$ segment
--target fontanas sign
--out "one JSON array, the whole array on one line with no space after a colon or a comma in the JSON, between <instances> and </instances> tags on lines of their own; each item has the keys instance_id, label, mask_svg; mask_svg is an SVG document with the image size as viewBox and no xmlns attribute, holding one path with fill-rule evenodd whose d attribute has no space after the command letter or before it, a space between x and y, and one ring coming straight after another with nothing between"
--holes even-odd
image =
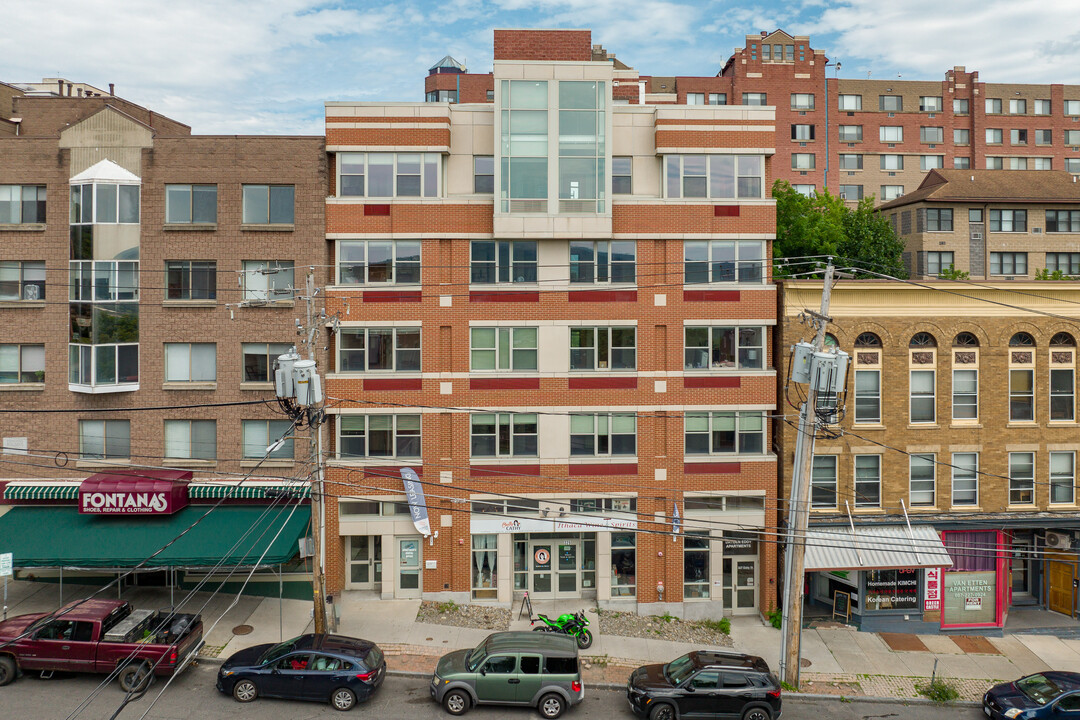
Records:
<instances>
[{"instance_id":1,"label":"fontanas sign","mask_svg":"<svg viewBox=\"0 0 1080 720\"><path fill-rule=\"evenodd\" d=\"M86 479L80 485L78 501L79 512L86 514L119 515L137 514L164 515L175 513L188 504L187 478L171 477L160 477L159 472L149 471L141 474L134 470L130 475L99 474Z\"/></svg>"}]
</instances>

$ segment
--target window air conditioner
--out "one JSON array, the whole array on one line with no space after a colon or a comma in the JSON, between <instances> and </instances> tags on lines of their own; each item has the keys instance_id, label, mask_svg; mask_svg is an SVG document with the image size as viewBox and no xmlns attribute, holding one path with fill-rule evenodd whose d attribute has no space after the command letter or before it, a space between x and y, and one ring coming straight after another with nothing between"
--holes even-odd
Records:
<instances>
[{"instance_id":1,"label":"window air conditioner","mask_svg":"<svg viewBox=\"0 0 1080 720\"><path fill-rule=\"evenodd\" d=\"M840 194L839 192L839 198L842 199L846 199L846 194L845 192L841 192Z\"/></svg>"},{"instance_id":2,"label":"window air conditioner","mask_svg":"<svg viewBox=\"0 0 1080 720\"><path fill-rule=\"evenodd\" d=\"M981 241L983 238L983 236L981 232L973 232L969 235L971 240Z\"/></svg>"},{"instance_id":3,"label":"window air conditioner","mask_svg":"<svg viewBox=\"0 0 1080 720\"><path fill-rule=\"evenodd\" d=\"M1067 549L1071 546L1072 540L1071 534L1047 531L1045 538L1045 544L1046 548L1063 549Z\"/></svg>"}]
</instances>

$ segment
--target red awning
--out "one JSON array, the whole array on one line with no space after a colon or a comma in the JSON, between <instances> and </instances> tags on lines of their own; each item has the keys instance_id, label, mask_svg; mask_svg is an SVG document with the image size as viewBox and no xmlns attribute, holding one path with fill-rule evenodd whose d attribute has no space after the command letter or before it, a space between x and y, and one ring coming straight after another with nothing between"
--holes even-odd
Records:
<instances>
[{"instance_id":1,"label":"red awning","mask_svg":"<svg viewBox=\"0 0 1080 720\"><path fill-rule=\"evenodd\" d=\"M80 492L170 492L176 484L189 482L193 476L192 471L180 470L165 470L132 468L115 470L105 473L100 473L89 476L80 485Z\"/></svg>"}]
</instances>

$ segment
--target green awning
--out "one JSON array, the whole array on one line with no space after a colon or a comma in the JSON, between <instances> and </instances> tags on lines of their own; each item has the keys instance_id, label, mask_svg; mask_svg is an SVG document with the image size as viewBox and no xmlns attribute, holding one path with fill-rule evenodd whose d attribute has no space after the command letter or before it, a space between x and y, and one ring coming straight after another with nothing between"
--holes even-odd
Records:
<instances>
[{"instance_id":1,"label":"green awning","mask_svg":"<svg viewBox=\"0 0 1080 720\"><path fill-rule=\"evenodd\" d=\"M19 506L0 516L0 549L12 553L15 567L120 568L133 567L164 546L206 513L209 507L189 506L170 516L108 516L80 514L76 507L25 507ZM311 509L306 506L273 506L221 506L214 509L172 545L147 563L147 567L211 567L224 557L226 565L269 566L287 562L298 553L298 539L306 535Z\"/></svg>"},{"instance_id":2,"label":"green awning","mask_svg":"<svg viewBox=\"0 0 1080 720\"><path fill-rule=\"evenodd\" d=\"M269 486L218 484L193 482L188 485L189 499L194 500L227 498L232 499L264 499L288 494L301 499L307 499L310 495L310 486L306 484L282 485Z\"/></svg>"},{"instance_id":3,"label":"green awning","mask_svg":"<svg viewBox=\"0 0 1080 720\"><path fill-rule=\"evenodd\" d=\"M5 487L3 496L4 500L76 500L78 496L79 483L69 483L60 485L9 484Z\"/></svg>"}]
</instances>

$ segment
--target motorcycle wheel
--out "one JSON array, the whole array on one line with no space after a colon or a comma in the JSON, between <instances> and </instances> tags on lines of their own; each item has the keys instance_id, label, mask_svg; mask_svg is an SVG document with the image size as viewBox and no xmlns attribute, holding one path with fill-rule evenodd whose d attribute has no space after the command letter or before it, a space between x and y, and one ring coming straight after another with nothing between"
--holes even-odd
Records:
<instances>
[{"instance_id":1,"label":"motorcycle wheel","mask_svg":"<svg viewBox=\"0 0 1080 720\"><path fill-rule=\"evenodd\" d=\"M583 650L590 648L593 643L593 636L591 632L586 629L579 634L576 639L578 648Z\"/></svg>"},{"instance_id":2,"label":"motorcycle wheel","mask_svg":"<svg viewBox=\"0 0 1080 720\"><path fill-rule=\"evenodd\" d=\"M552 631L549 627L543 626L539 627L534 627L533 630L535 632L550 632Z\"/></svg>"}]
</instances>

